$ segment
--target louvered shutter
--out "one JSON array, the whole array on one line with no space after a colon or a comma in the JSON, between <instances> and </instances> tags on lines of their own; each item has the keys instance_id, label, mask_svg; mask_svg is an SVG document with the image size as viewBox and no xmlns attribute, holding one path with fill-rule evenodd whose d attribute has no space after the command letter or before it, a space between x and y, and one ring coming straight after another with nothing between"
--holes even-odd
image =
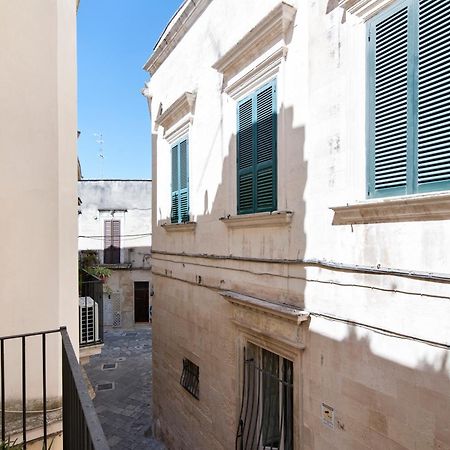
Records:
<instances>
[{"instance_id":1,"label":"louvered shutter","mask_svg":"<svg viewBox=\"0 0 450 450\"><path fill-rule=\"evenodd\" d=\"M264 211L271 211L276 209L276 128L277 120L275 98L275 85L271 84L256 93L256 209L257 212Z\"/></svg>"},{"instance_id":2,"label":"louvered shutter","mask_svg":"<svg viewBox=\"0 0 450 450\"><path fill-rule=\"evenodd\" d=\"M107 264L111 264L112 262L112 224L110 220L105 220L104 223L104 263Z\"/></svg>"},{"instance_id":3,"label":"louvered shutter","mask_svg":"<svg viewBox=\"0 0 450 450\"><path fill-rule=\"evenodd\" d=\"M111 223L112 234L111 238L112 244L112 264L120 264L120 221L118 220L112 220Z\"/></svg>"},{"instance_id":4,"label":"louvered shutter","mask_svg":"<svg viewBox=\"0 0 450 450\"><path fill-rule=\"evenodd\" d=\"M247 98L238 103L237 113L238 117L237 150L237 174L238 214L246 214L256 212L271 211L276 209L276 161L277 131L276 94L275 80L260 89Z\"/></svg>"},{"instance_id":5,"label":"louvered shutter","mask_svg":"<svg viewBox=\"0 0 450 450\"><path fill-rule=\"evenodd\" d=\"M369 195L389 195L406 193L408 173L408 147L411 143L408 129L411 125L412 116L410 108L410 103L412 91L412 80L408 75L411 65L412 52L410 46L410 35L409 22L410 8L408 4L404 2L388 12L379 16L371 24L369 30L369 67L368 92L370 97L369 126L369 148L371 152L369 156Z\"/></svg>"},{"instance_id":6,"label":"louvered shutter","mask_svg":"<svg viewBox=\"0 0 450 450\"><path fill-rule=\"evenodd\" d=\"M238 172L237 176L238 180L237 186L238 196L238 213L242 214L254 212L254 163L253 158L254 154L253 105L254 101L252 96L238 104L238 123L237 146L237 160Z\"/></svg>"},{"instance_id":7,"label":"louvered shutter","mask_svg":"<svg viewBox=\"0 0 450 450\"><path fill-rule=\"evenodd\" d=\"M180 203L179 212L180 222L189 222L189 206L188 171L188 144L187 139L179 143L179 205Z\"/></svg>"},{"instance_id":8,"label":"louvered shutter","mask_svg":"<svg viewBox=\"0 0 450 450\"><path fill-rule=\"evenodd\" d=\"M419 62L418 85L418 121L417 182L419 191L448 189L450 179L450 11L450 0L419 0Z\"/></svg>"},{"instance_id":9,"label":"louvered shutter","mask_svg":"<svg viewBox=\"0 0 450 450\"><path fill-rule=\"evenodd\" d=\"M188 140L185 139L172 148L172 191L171 222L176 223L189 222L189 171L188 148Z\"/></svg>"},{"instance_id":10,"label":"louvered shutter","mask_svg":"<svg viewBox=\"0 0 450 450\"><path fill-rule=\"evenodd\" d=\"M178 161L178 144L177 146L172 147L171 151L172 161L172 184L171 191L172 189L171 210L171 223L178 223L180 215L179 214L179 183L178 176L179 178Z\"/></svg>"}]
</instances>

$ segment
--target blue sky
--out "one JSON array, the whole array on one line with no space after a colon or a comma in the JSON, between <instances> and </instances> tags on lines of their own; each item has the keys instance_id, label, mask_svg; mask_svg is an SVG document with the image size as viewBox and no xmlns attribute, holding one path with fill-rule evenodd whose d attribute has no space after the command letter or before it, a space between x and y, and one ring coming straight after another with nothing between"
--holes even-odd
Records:
<instances>
[{"instance_id":1,"label":"blue sky","mask_svg":"<svg viewBox=\"0 0 450 450\"><path fill-rule=\"evenodd\" d=\"M183 0L81 0L78 15L78 129L82 132L78 141L78 152L82 167L83 177L87 179L98 178L113 178L132 179L151 178L151 159L150 126L147 102L140 92L149 75L141 69L152 51L153 47L167 23ZM101 164L99 156L99 146L95 133L102 133L104 142L103 147L105 156Z\"/></svg>"}]
</instances>

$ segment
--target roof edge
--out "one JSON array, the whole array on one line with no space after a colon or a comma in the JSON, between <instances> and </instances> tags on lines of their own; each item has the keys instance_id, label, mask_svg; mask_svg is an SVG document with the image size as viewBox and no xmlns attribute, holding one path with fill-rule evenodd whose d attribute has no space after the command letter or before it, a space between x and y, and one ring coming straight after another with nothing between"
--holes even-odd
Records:
<instances>
[{"instance_id":1,"label":"roof edge","mask_svg":"<svg viewBox=\"0 0 450 450\"><path fill-rule=\"evenodd\" d=\"M176 46L186 34L212 1L213 0L186 0L181 6L169 22L156 44L152 54L143 67L143 69L153 75L171 53Z\"/></svg>"}]
</instances>

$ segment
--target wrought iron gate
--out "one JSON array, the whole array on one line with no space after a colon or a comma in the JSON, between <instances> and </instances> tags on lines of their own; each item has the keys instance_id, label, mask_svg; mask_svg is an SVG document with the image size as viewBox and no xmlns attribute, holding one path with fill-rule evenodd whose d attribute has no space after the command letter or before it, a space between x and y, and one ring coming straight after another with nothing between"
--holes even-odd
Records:
<instances>
[{"instance_id":1,"label":"wrought iron gate","mask_svg":"<svg viewBox=\"0 0 450 450\"><path fill-rule=\"evenodd\" d=\"M244 366L242 400L238 427L235 444L235 450L293 450L293 366L292 362L260 347L250 344L244 351Z\"/></svg>"}]
</instances>

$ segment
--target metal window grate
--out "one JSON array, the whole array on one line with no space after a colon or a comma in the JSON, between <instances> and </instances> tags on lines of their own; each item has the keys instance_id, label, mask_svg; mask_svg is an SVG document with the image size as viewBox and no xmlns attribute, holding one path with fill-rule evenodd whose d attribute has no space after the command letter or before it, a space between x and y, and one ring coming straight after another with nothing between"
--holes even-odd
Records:
<instances>
[{"instance_id":1,"label":"metal window grate","mask_svg":"<svg viewBox=\"0 0 450 450\"><path fill-rule=\"evenodd\" d=\"M289 450L294 449L293 432L293 363L276 354L250 343L244 350L243 380L240 416L235 445L235 450Z\"/></svg>"},{"instance_id":2,"label":"metal window grate","mask_svg":"<svg viewBox=\"0 0 450 450\"><path fill-rule=\"evenodd\" d=\"M189 360L185 358L183 360L183 369L182 374L180 380L180 384L192 395L197 399L199 399L199 367Z\"/></svg>"}]
</instances>

